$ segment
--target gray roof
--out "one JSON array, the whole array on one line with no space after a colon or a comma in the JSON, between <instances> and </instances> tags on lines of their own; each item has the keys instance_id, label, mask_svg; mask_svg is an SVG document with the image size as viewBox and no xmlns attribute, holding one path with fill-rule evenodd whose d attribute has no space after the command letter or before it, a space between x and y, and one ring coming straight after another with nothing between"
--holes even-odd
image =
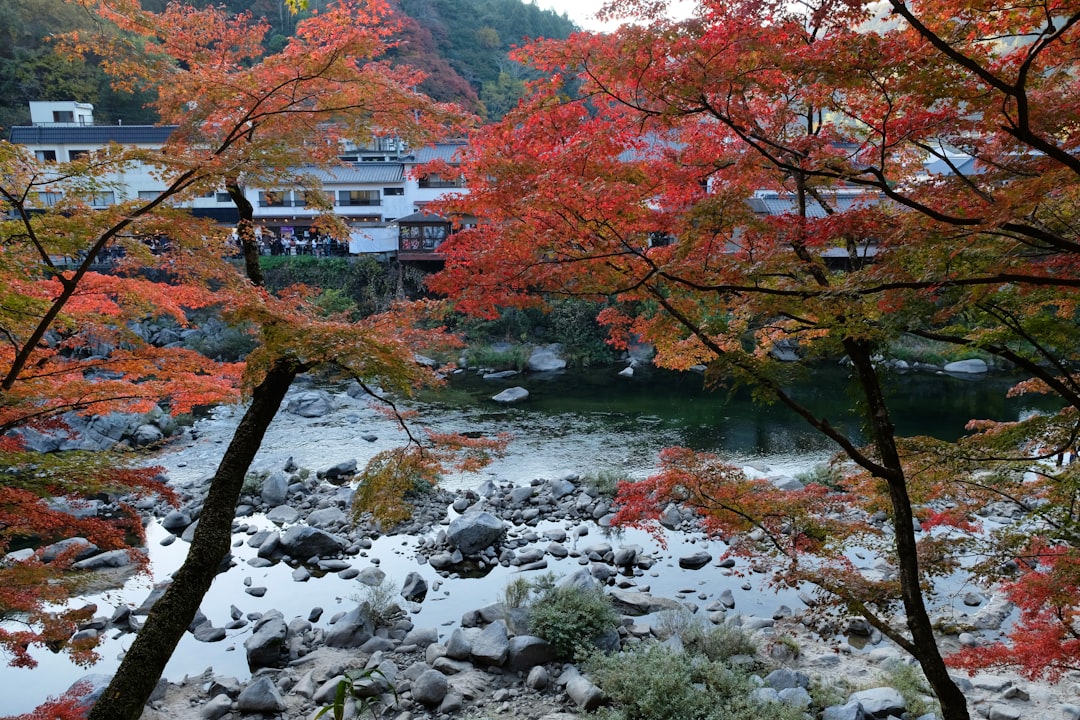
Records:
<instances>
[{"instance_id":1,"label":"gray roof","mask_svg":"<svg viewBox=\"0 0 1080 720\"><path fill-rule=\"evenodd\" d=\"M127 126L117 125L55 125L53 126L16 126L11 128L10 140L13 144L58 145L76 144L81 145L104 145L112 142L131 145L147 144L160 145L167 141L176 126L131 125Z\"/></svg>"},{"instance_id":2,"label":"gray roof","mask_svg":"<svg viewBox=\"0 0 1080 720\"><path fill-rule=\"evenodd\" d=\"M796 195L790 194L767 193L761 192L748 200L753 212L764 215L779 215L792 214L797 211ZM841 212L854 208L869 206L880 199L866 194L858 194L842 194L829 196L827 200L834 211ZM806 210L807 217L816 218L824 218L827 214L823 208L814 200L808 198Z\"/></svg>"},{"instance_id":3,"label":"gray roof","mask_svg":"<svg viewBox=\"0 0 1080 720\"><path fill-rule=\"evenodd\" d=\"M325 185L334 184L367 184L400 183L404 181L404 169L402 163L392 162L359 162L351 165L326 169L306 168L299 174L305 174L313 176Z\"/></svg>"},{"instance_id":4,"label":"gray roof","mask_svg":"<svg viewBox=\"0 0 1080 720\"><path fill-rule=\"evenodd\" d=\"M441 143L436 145L417 148L413 153L416 163L424 163L439 160L450 162L457 162L461 159L455 156L468 147L465 143Z\"/></svg>"}]
</instances>

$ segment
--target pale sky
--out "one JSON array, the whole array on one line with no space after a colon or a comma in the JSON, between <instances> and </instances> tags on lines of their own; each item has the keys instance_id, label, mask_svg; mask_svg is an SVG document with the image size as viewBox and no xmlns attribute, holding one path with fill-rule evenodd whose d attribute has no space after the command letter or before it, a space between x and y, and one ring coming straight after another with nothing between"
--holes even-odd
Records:
<instances>
[{"instance_id":1,"label":"pale sky","mask_svg":"<svg viewBox=\"0 0 1080 720\"><path fill-rule=\"evenodd\" d=\"M605 25L596 20L595 15L605 3L605 0L530 0L539 7L551 9L560 14L564 13L573 21L585 30L600 31L607 29L613 29L618 23ZM688 17L695 4L695 0L668 0L673 12L684 17Z\"/></svg>"},{"instance_id":2,"label":"pale sky","mask_svg":"<svg viewBox=\"0 0 1080 720\"><path fill-rule=\"evenodd\" d=\"M564 13L573 21L584 29L596 31L605 28L593 17L603 4L605 0L533 0L534 4L541 8L551 9L560 14Z\"/></svg>"}]
</instances>

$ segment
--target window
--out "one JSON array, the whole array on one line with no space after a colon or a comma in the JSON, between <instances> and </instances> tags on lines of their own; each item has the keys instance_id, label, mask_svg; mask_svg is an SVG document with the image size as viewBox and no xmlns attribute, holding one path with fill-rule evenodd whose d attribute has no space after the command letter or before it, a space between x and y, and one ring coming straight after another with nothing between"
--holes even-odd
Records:
<instances>
[{"instance_id":1,"label":"window","mask_svg":"<svg viewBox=\"0 0 1080 720\"><path fill-rule=\"evenodd\" d=\"M138 192L138 199L144 201L151 201L155 199L160 195L160 191L153 190L147 191L143 190Z\"/></svg>"},{"instance_id":2,"label":"window","mask_svg":"<svg viewBox=\"0 0 1080 720\"><path fill-rule=\"evenodd\" d=\"M259 191L259 207L282 207L286 206L287 191Z\"/></svg>"},{"instance_id":3,"label":"window","mask_svg":"<svg viewBox=\"0 0 1080 720\"><path fill-rule=\"evenodd\" d=\"M69 161L75 161L80 159L89 158L90 150L69 150Z\"/></svg>"},{"instance_id":4,"label":"window","mask_svg":"<svg viewBox=\"0 0 1080 720\"><path fill-rule=\"evenodd\" d=\"M74 111L52 111L53 122L60 123L74 123Z\"/></svg>"},{"instance_id":5,"label":"window","mask_svg":"<svg viewBox=\"0 0 1080 720\"><path fill-rule=\"evenodd\" d=\"M380 196L378 190L355 190L351 191L338 191L338 206L371 206L380 204Z\"/></svg>"},{"instance_id":6,"label":"window","mask_svg":"<svg viewBox=\"0 0 1080 720\"><path fill-rule=\"evenodd\" d=\"M390 187L388 188L383 188L383 194L386 196L404 196L404 187Z\"/></svg>"},{"instance_id":7,"label":"window","mask_svg":"<svg viewBox=\"0 0 1080 720\"><path fill-rule=\"evenodd\" d=\"M59 202L62 197L62 193L54 191L37 192L37 204L42 207L53 207Z\"/></svg>"},{"instance_id":8,"label":"window","mask_svg":"<svg viewBox=\"0 0 1080 720\"><path fill-rule=\"evenodd\" d=\"M111 191L93 193L89 198L89 204L94 207L106 207L115 203L115 194Z\"/></svg>"},{"instance_id":9,"label":"window","mask_svg":"<svg viewBox=\"0 0 1080 720\"><path fill-rule=\"evenodd\" d=\"M218 192L213 195L216 202L221 203L227 203L232 202L232 198L228 192Z\"/></svg>"},{"instance_id":10,"label":"window","mask_svg":"<svg viewBox=\"0 0 1080 720\"><path fill-rule=\"evenodd\" d=\"M56 150L38 150L34 152L38 161L47 162L55 162L57 159Z\"/></svg>"},{"instance_id":11,"label":"window","mask_svg":"<svg viewBox=\"0 0 1080 720\"><path fill-rule=\"evenodd\" d=\"M461 178L444 179L435 174L423 176L419 180L419 188L456 188L465 187Z\"/></svg>"}]
</instances>

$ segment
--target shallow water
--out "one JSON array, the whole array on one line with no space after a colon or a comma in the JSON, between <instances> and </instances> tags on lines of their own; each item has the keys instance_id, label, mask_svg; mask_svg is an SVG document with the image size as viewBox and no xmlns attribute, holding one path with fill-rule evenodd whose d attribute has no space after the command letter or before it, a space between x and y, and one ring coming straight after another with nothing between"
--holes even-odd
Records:
<instances>
[{"instance_id":1,"label":"shallow water","mask_svg":"<svg viewBox=\"0 0 1080 720\"><path fill-rule=\"evenodd\" d=\"M637 478L649 475L663 446L678 445L714 452L737 463L769 466L774 473L796 474L829 457L834 449L783 406L755 406L744 392L703 391L701 375L648 372L627 380L608 370L487 381L465 373L451 379L444 391L408 403L422 412L420 422L438 430L492 435L508 431L515 437L506 456L479 473L444 477L448 488L474 487L487 478L524 485L535 479L613 471ZM404 434L365 401L353 399L336 389L337 410L325 417L311 420L282 412L272 424L252 469L281 468L290 456L300 466L318 470L354 458L361 464L377 452L405 442ZM315 606L325 609L320 625L364 598L364 585L330 574L301 583L293 582L288 564L255 569L246 563L257 551L242 544L234 549L238 564L216 578L202 609L215 626L225 626L233 604L244 614L280 609L287 619L306 616ZM973 416L1008 420L1038 408L1027 402L1003 399L1008 382L1001 379L972 380L941 375L907 375L894 378L900 433L956 438ZM684 598L704 608L725 589L733 590L741 614L770 616L779 605L802 606L791 592L777 595L767 588L768 576L752 573L741 579L713 565L694 572L678 569L678 556L704 547L717 557L724 544L699 537L677 537L664 549L645 533L628 530L610 544L638 544L660 561L633 582L659 596ZM384 537L350 563L360 570L376 563L399 585L409 571L419 571L433 588L412 618L415 625L445 627L458 622L463 612L495 602L516 569L495 567L483 579L444 579L415 559L415 537ZM61 656L41 651L37 670L0 669L0 714L23 713L88 672L112 672L133 635L109 638L101 646L102 661L90 669L74 667ZM189 484L211 475L240 416L236 408L219 408L157 458L174 484ZM248 677L243 643L251 627L232 630L222 643L203 644L186 634L165 674L174 681L212 666L218 675ZM139 605L154 583L165 578L182 563L186 543L159 544L169 534L154 522L147 529L153 576L132 579L124 588L83 599L98 604L97 615L109 616L120 603ZM824 366L809 380L792 386L793 396L827 415L834 424L858 428L843 389L845 370ZM520 405L502 406L489 398L515 384L528 388L531 396ZM577 558L548 559L550 571L560 576L580 568ZM575 542L581 548L606 540L596 530ZM244 593L245 582L269 588L262 599ZM252 528L269 525L264 518L243 518Z\"/></svg>"}]
</instances>

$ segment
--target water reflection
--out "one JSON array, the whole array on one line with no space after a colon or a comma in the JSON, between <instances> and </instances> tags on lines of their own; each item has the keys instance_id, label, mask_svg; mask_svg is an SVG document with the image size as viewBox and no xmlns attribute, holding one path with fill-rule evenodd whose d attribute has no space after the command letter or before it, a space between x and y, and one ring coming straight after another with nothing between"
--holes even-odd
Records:
<instances>
[{"instance_id":1,"label":"water reflection","mask_svg":"<svg viewBox=\"0 0 1080 720\"><path fill-rule=\"evenodd\" d=\"M489 435L508 431L515 437L507 455L480 473L446 477L448 487L473 487L486 478L525 484L535 479L612 470L643 478L654 468L661 447L677 445L715 452L736 462L769 464L776 471L794 474L830 456L836 449L784 406L754 404L747 391L705 390L701 375L645 371L628 380L606 369L538 377L522 376L494 382L466 373L454 376L442 392L416 400L424 424L437 430ZM290 456L301 466L318 470L354 458L361 464L378 452L406 440L395 424L359 400L337 393L338 409L324 418L308 419L282 413L271 426L253 469L281 468ZM892 376L888 384L900 434L929 434L945 439L959 438L971 417L1010 420L1047 404L1005 397L1010 378L967 379L943 375L912 374ZM218 627L228 624L232 604L245 614L279 608L287 617L306 616L314 605L325 608L323 623L337 611L351 609L363 591L361 584L332 575L295 583L286 564L257 569L246 563L256 552L242 544L235 548L237 566L216 578L202 608ZM723 545L700 538L677 538L664 550L645 534L628 530L617 542L638 544L661 559L650 572L634 580L661 596L709 600L728 588L738 597L737 610L749 615L770 614L781 602L797 607L795 599L766 592L767 575L750 575L750 589L718 567L689 572L678 570L678 554L704 548L719 556ZM420 571L434 588L414 618L416 624L443 627L458 621L463 611L496 601L515 569L494 566L482 581L463 578L443 580L427 565L418 564L410 538L382 538L367 552L350 560L358 570L376 563L399 583L409 571ZM175 483L192 483L212 473L239 418L238 409L221 408L197 425L194 432L157 459ZM38 655L41 666L35 671L0 668L0 683L6 688L2 713L27 712L48 695L60 692L86 671L46 652ZM250 628L230 631L225 641L207 645L186 634L165 675L174 680L200 673L211 664L219 674L247 677L243 642ZM860 422L845 388L847 371L839 366L824 366L790 388L792 395L837 426L856 433ZM88 598L106 618L119 603L138 604L149 593L151 582L166 578L182 561L187 544L160 545L166 532L154 523L148 529L154 577L137 579L122 590ZM103 660L92 671L112 672L131 635L112 636L102 647ZM489 398L515 384L529 389L530 397L520 405L502 406ZM549 558L550 570L563 575L581 567L574 557L559 561ZM270 590L260 599L243 592L243 580ZM593 534L577 540L579 547L601 541Z\"/></svg>"}]
</instances>

